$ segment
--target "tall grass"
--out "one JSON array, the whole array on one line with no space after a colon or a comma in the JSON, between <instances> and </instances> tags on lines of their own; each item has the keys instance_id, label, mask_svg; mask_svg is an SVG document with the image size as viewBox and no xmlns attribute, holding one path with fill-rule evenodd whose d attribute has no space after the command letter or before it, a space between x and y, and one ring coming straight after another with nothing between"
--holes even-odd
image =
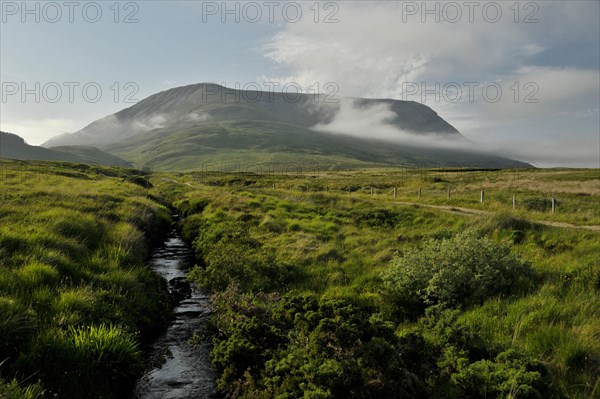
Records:
<instances>
[{"instance_id":1,"label":"tall grass","mask_svg":"<svg viewBox=\"0 0 600 399\"><path fill-rule=\"evenodd\" d=\"M191 241L209 226L215 230L233 221L247 227L246 237L259 243L262 250L274 251L276 263L291 265L299 270L282 286L262 286L278 292L306 292L329 298L348 298L373 307L382 314L393 312L394 305L382 294L381 274L386 270L395 254L402 255L422 246L429 239L446 239L466 228L475 229L480 236L505 246L532 266L534 276L515 290L507 290L480 298L480 303L464 305L455 322L480 338L490 363L479 363L463 372L504 367L501 354L513 349L531 361L523 364L539 364L550 375L548 397L588 398L599 394L600 349L597 338L600 334L600 300L599 243L597 233L542 226L530 220L552 220L588 224L599 223L598 193L589 192L595 177L593 171L572 173L544 172L535 184L531 180L514 182L512 173L499 174L494 182L477 175L462 176L458 173L444 177L442 182L424 182L418 179L399 179L393 172L340 174L312 179L300 176L276 177L277 190L272 190L272 181L255 175L246 182L241 178L226 184L216 184L223 176L206 177L202 184L184 175L177 178L191 185L160 181L159 189L177 192L174 196L181 204L202 203L198 214L189 214L183 225L186 238ZM421 202L445 205L467 206L492 211L490 215L475 217L394 204L390 194L393 187L398 187L398 201L416 202L416 189L423 187ZM511 202L514 191L522 199L544 197L546 188L555 188L561 201L558 212L511 210ZM398 335L424 328L421 320L405 320L398 323ZM232 264L227 276L234 279L236 269L245 280L254 278ZM487 201L480 205L478 195L481 189L486 189ZM446 188L452 183L452 197L448 201ZM373 196L364 187L377 187L377 192ZM418 356L425 364L428 353L423 351ZM571 192L569 187L586 192L586 196ZM314 190L307 193L298 189L308 185ZM428 197L435 189L441 193L435 197ZM194 273L195 278L207 277L202 273ZM251 285L241 283L240 290Z\"/></svg>"},{"instance_id":2,"label":"tall grass","mask_svg":"<svg viewBox=\"0 0 600 399\"><path fill-rule=\"evenodd\" d=\"M99 398L128 397L132 383L143 367L139 343L152 337L168 321L169 309L165 284L144 266L144 259L152 242L170 222L165 207L146 197L146 189L123 180L109 168L96 168L58 163L21 163L10 161L0 161L3 170L16 168L18 173L3 173L0 177L2 200L0 204L0 337L0 374L4 379L0 384L0 397L39 397L44 390L47 397L74 398ZM18 380L29 376L33 378L19 384Z\"/></svg>"}]
</instances>

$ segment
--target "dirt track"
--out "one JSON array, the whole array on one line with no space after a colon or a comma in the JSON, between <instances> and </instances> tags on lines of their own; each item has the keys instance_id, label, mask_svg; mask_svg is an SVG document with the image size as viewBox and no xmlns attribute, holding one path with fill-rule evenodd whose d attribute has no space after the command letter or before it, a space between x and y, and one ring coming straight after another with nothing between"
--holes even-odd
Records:
<instances>
[{"instance_id":1,"label":"dirt track","mask_svg":"<svg viewBox=\"0 0 600 399\"><path fill-rule=\"evenodd\" d=\"M413 206L437 209L450 213L466 215L487 215L492 214L492 212L476 209L453 206L437 205L423 204L419 203L394 201L393 204ZM600 232L600 226L594 225L589 226L583 225L578 225L562 222L556 222L536 220L528 220L532 223L554 227L573 229L579 229Z\"/></svg>"}]
</instances>

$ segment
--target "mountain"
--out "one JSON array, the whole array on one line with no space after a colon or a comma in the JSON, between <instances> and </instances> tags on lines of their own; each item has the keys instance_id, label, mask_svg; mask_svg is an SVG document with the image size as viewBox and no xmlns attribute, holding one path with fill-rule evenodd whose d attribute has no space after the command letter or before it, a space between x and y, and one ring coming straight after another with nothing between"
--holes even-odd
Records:
<instances>
[{"instance_id":1,"label":"mountain","mask_svg":"<svg viewBox=\"0 0 600 399\"><path fill-rule=\"evenodd\" d=\"M165 170L191 170L205 168L215 170L225 164L237 169L250 171L265 170L270 167L280 171L305 169L313 166L326 169L381 165L409 164L422 166L447 165L451 162L455 166L516 167L516 162L501 157L466 151L426 148L397 145L375 140L366 140L355 137L323 133L287 124L265 121L230 121L174 129L168 128L142 133L106 147L106 151L117 154L126 159L133 161L137 166ZM519 167L525 166L519 162Z\"/></svg>"},{"instance_id":2,"label":"mountain","mask_svg":"<svg viewBox=\"0 0 600 399\"><path fill-rule=\"evenodd\" d=\"M248 165L260 162L345 165L350 166L385 165L404 163L448 164L493 165L497 167L510 167L515 165L514 161L497 156L459 149L469 147L469 142L452 126L430 108L420 103L387 99L342 98L337 103L322 95L235 90L212 84L201 83L167 90L153 95L128 108L93 122L78 132L55 137L46 142L43 146L70 145L83 145L94 146L133 162L139 167L146 166L162 169L188 170L198 169L209 163L235 163ZM444 141L452 142L454 150L437 148L422 144L424 138L435 144ZM379 138L380 131L386 132L387 137Z\"/></svg>"},{"instance_id":3,"label":"mountain","mask_svg":"<svg viewBox=\"0 0 600 399\"><path fill-rule=\"evenodd\" d=\"M21 160L50 160L107 165L114 165L129 166L132 164L117 156L102 151L97 148L88 146L64 146L47 148L28 145L22 138L15 134L0 131L0 158L16 159Z\"/></svg>"}]
</instances>

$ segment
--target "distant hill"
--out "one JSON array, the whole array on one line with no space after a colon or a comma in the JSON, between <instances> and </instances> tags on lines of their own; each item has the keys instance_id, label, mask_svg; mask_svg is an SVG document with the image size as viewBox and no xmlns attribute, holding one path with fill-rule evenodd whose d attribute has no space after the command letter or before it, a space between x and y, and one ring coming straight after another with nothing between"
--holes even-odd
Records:
<instances>
[{"instance_id":1,"label":"distant hill","mask_svg":"<svg viewBox=\"0 0 600 399\"><path fill-rule=\"evenodd\" d=\"M406 163L468 164L481 166L512 167L517 165L514 161L493 155L464 150L431 148L439 144L440 139L454 141L454 148L469 147L469 142L451 125L430 108L420 103L387 99L343 98L337 103L327 101L328 97L309 94L290 94L240 91L213 84L202 83L167 90L153 95L128 108L93 122L78 132L57 136L47 141L43 146L82 145L93 146L131 161L138 167L149 166L159 169L187 170L198 169L209 163L234 162L247 165L262 162L278 163L329 164L352 166L383 165ZM386 140L374 139L377 122L368 122L373 115L378 116L390 132ZM408 136L429 139L428 145L418 145L404 139ZM322 127L338 126L338 131L326 133Z\"/></svg>"},{"instance_id":2,"label":"distant hill","mask_svg":"<svg viewBox=\"0 0 600 399\"><path fill-rule=\"evenodd\" d=\"M51 160L93 164L112 165L130 166L132 164L119 157L89 146L64 146L47 148L29 145L19 136L15 134L4 132L0 132L0 158L24 160Z\"/></svg>"}]
</instances>

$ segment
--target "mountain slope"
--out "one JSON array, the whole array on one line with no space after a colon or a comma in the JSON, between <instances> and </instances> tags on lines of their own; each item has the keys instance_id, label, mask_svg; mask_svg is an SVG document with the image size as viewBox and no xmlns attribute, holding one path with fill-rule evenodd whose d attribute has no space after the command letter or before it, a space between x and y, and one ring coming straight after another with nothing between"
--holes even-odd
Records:
<instances>
[{"instance_id":1,"label":"mountain slope","mask_svg":"<svg viewBox=\"0 0 600 399\"><path fill-rule=\"evenodd\" d=\"M21 160L51 160L81 163L89 163L107 165L117 165L128 166L132 164L119 157L100 150L94 147L82 146L66 146L47 148L29 145L22 138L15 134L3 132L0 132L0 158L16 159Z\"/></svg>"},{"instance_id":2,"label":"mountain slope","mask_svg":"<svg viewBox=\"0 0 600 399\"><path fill-rule=\"evenodd\" d=\"M295 170L317 165L322 168L409 164L414 165L475 165L494 168L526 167L525 164L497 156L466 151L414 147L352 137L318 132L292 125L277 122L257 121L233 121L203 124L199 126L176 129L158 129L148 133L142 133L107 147L106 150L134 162L137 167L147 167L165 170L190 170L215 167L225 163L238 165L238 169L256 170L270 167L279 170Z\"/></svg>"},{"instance_id":3,"label":"mountain slope","mask_svg":"<svg viewBox=\"0 0 600 399\"><path fill-rule=\"evenodd\" d=\"M135 163L137 167L177 170L199 169L210 163L232 163L243 164L247 167L257 163L354 166L412 164L494 167L526 166L502 157L465 150L473 147L458 131L430 108L420 103L385 99L340 98L338 102L332 102L325 96L239 91L212 84L196 84L168 90L155 94L126 109L93 122L78 132L54 137L43 145L50 146L69 144L74 145L92 145Z\"/></svg>"},{"instance_id":4,"label":"mountain slope","mask_svg":"<svg viewBox=\"0 0 600 399\"><path fill-rule=\"evenodd\" d=\"M319 124L329 123L339 111L340 103L329 102L328 97L305 94L298 95L251 91L242 91L226 88L218 85L201 83L172 89L155 94L130 107L96 121L76 133L57 136L44 143L45 147L60 145L92 145L102 147L144 132L159 128L176 128L187 127L209 122L258 120L285 123L306 128ZM356 107L366 108L378 105L386 105L397 116L390 124L400 129L420 133L442 133L455 136L460 136L457 130L441 118L432 110L423 104L407 101L368 99L344 99L353 101Z\"/></svg>"}]
</instances>

